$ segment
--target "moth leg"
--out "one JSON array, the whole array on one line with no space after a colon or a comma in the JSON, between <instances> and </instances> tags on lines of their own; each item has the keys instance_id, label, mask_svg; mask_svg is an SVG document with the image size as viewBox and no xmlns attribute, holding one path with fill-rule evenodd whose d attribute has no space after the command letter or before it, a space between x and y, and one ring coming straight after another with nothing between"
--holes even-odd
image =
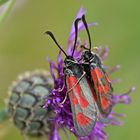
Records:
<instances>
[{"instance_id":1,"label":"moth leg","mask_svg":"<svg viewBox=\"0 0 140 140\"><path fill-rule=\"evenodd\" d=\"M67 98L68 94L66 92L66 95L64 99L60 104L60 105L64 104Z\"/></svg>"},{"instance_id":2,"label":"moth leg","mask_svg":"<svg viewBox=\"0 0 140 140\"><path fill-rule=\"evenodd\" d=\"M65 83L64 81L63 87L59 90L58 91L58 92L62 92L64 89L66 84Z\"/></svg>"},{"instance_id":3,"label":"moth leg","mask_svg":"<svg viewBox=\"0 0 140 140\"><path fill-rule=\"evenodd\" d=\"M61 90L58 91L61 92L62 92L65 87L66 83L66 78L64 76L64 82L63 86ZM60 105L64 104L67 98L67 93L66 91L66 95L62 102L61 101Z\"/></svg>"}]
</instances>

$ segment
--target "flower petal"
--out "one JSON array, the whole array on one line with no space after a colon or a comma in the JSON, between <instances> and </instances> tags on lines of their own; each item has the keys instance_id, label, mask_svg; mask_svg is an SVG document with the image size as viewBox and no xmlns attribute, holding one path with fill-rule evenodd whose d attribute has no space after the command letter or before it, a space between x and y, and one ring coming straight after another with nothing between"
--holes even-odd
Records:
<instances>
[{"instance_id":1,"label":"flower petal","mask_svg":"<svg viewBox=\"0 0 140 140\"><path fill-rule=\"evenodd\" d=\"M49 139L50 140L61 140L58 134L57 125L55 124L53 124L51 132Z\"/></svg>"}]
</instances>

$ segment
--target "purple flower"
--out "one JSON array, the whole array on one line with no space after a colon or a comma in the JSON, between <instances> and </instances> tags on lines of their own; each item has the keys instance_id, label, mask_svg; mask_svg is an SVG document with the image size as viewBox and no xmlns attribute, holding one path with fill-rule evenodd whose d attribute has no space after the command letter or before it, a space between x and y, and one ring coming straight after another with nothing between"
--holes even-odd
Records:
<instances>
[{"instance_id":1,"label":"purple flower","mask_svg":"<svg viewBox=\"0 0 140 140\"><path fill-rule=\"evenodd\" d=\"M52 60L49 60L51 74L54 81L54 88L50 94L50 98L49 99L47 98L44 106L46 109L49 105L55 113L55 116L53 120L53 124L52 131L50 135L50 140L59 140L58 132L57 132L59 128L65 129L66 128L77 137L78 140L95 140L93 139L100 140L105 140L107 139L107 135L103 128L107 127L109 125L121 126L122 122L117 119L118 117L122 117L125 115L115 113L112 109L112 111L104 121L102 120L97 121L95 126L91 133L87 136L85 137L81 137L77 136L75 131L73 122L71 109L70 102L69 98L66 98L65 102L63 104L59 104L65 99L67 88L66 90L66 86L63 87L64 83L64 76L63 69L64 63L62 58L61 51L60 51L58 55L57 61L56 65ZM124 104L129 104L131 101L129 94L130 93L136 88L132 87L129 91L123 94L114 94L113 97L113 107L117 104L121 103ZM72 26L68 40L67 50L66 51L67 55L71 55L72 53L73 47L73 43L75 36L75 32L74 25L72 25ZM108 48L104 48L98 47L95 51L100 57L103 62L106 58L108 54ZM77 59L81 57L82 49L77 49L81 42L79 38L76 45L76 49L74 54L74 58ZM111 68L105 66L105 68L108 74L111 74L120 68L120 67L121 66L117 65L115 67ZM75 18L77 18L81 17L84 13L85 15L85 11L82 7ZM78 32L79 32L84 29L85 29L83 24L84 23L80 22L78 28ZM112 82L113 84L118 82L120 80L116 79L113 79ZM88 24L88 26L93 26L97 24L98 23L93 22L93 23ZM87 45L85 40L85 46Z\"/></svg>"}]
</instances>

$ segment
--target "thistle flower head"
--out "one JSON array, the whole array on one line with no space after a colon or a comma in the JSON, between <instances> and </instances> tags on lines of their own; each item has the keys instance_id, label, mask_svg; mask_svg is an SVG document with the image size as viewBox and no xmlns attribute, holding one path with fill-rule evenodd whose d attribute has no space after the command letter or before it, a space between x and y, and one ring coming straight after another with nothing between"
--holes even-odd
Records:
<instances>
[{"instance_id":1,"label":"thistle flower head","mask_svg":"<svg viewBox=\"0 0 140 140\"><path fill-rule=\"evenodd\" d=\"M113 109L106 119L106 121L99 120L97 121L95 126L88 136L84 137L80 137L76 134L72 117L72 114L70 102L69 98L66 98L65 102L63 104L59 104L65 99L67 88L64 84L64 75L63 71L64 61L63 62L61 51L58 53L57 63L55 63L51 60L49 60L51 74L54 81L54 89L51 91L49 99L47 98L46 97L46 102L43 108L47 108L49 105L55 113L55 116L53 121L54 125L52 129L52 133L50 135L50 140L54 140L58 139L59 140L60 138L58 135L58 129L61 128L63 129L68 128L70 132L71 132L80 140L95 140L93 139L101 140L105 140L107 139L107 135L103 128L107 127L109 125L121 126L123 122L118 121L116 117L124 117L122 116L124 115L115 113ZM129 104L131 100L128 94L134 90L132 87L129 91L123 94L116 95L115 93L113 96L113 107L117 104L121 103L124 104ZM68 56L72 54L73 48L73 44L75 36L75 33L74 24L72 24L70 34L68 38L68 42L66 52ZM95 50L95 53L99 55L103 62L106 58L108 54L108 49L107 47L103 48L99 48ZM77 49L81 43L80 39L79 38L76 44L76 48L74 54L74 59L79 59L81 56L83 50L82 49ZM116 67L110 68L106 66L105 67L106 71L108 74L112 74L114 72L119 69L119 65L114 66ZM76 17L76 19L81 17L84 13L85 15L85 9L81 8L78 13ZM78 27L78 32L85 29L85 27L82 22L79 22ZM93 22L93 23L88 24L88 26L93 26L97 24L98 23ZM111 81L113 84L117 82L118 82L118 78ZM85 42L84 46L86 46L86 39ZM57 71L57 76L56 74L54 71Z\"/></svg>"},{"instance_id":2,"label":"thistle flower head","mask_svg":"<svg viewBox=\"0 0 140 140\"><path fill-rule=\"evenodd\" d=\"M53 86L53 81L48 71L40 70L35 70L37 71L30 72L26 72L18 77L18 80L13 82L12 86L10 86L9 91L9 95L7 99L7 103L6 110L7 116L11 119L14 124L24 135L29 136L36 137L45 136L49 134L51 129L51 124L49 120L53 114L53 112L48 108L49 109L44 109L40 106L42 106L44 97L49 96L49 93Z\"/></svg>"}]
</instances>

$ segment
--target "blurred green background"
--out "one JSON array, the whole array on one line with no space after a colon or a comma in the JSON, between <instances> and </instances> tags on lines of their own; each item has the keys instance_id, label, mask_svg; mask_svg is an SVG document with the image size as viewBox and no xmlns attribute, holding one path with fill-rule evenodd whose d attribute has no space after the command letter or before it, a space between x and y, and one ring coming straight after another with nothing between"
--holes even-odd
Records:
<instances>
[{"instance_id":1,"label":"blurred green background","mask_svg":"<svg viewBox=\"0 0 140 140\"><path fill-rule=\"evenodd\" d=\"M127 117L122 119L126 123L121 127L110 127L106 130L109 136L108 140L121 140L125 139L130 140L139 140L140 138L139 128L140 124L140 112L139 108L140 104L139 83L140 79L140 38L140 7L139 9L140 2L135 0L106 0L102 1L98 0L64 0L56 1L42 0L38 1L32 0L19 0L11 11L10 13L0 25L0 108L4 107L4 100L7 96L7 91L9 86L13 80L16 80L18 74L22 73L29 70L40 69L48 69L49 67L45 57L47 56L55 60L58 53L58 50L52 41L42 34L47 30L52 30L60 44L66 48L67 41L70 29L75 16L82 5L87 11L86 17L88 22L94 21L98 22L99 26L90 29L91 35L95 46L101 45L105 45L109 46L109 55L106 64L113 66L116 64L121 64L121 70L111 76L113 77L121 77L122 82L114 86L115 92L121 93L127 91L131 86L135 85L138 89L131 95L132 99L132 103L129 105L118 105L115 109L117 112L126 114ZM23 138L15 127L8 120L0 124L0 140L8 140L15 139L22 140Z\"/></svg>"}]
</instances>

